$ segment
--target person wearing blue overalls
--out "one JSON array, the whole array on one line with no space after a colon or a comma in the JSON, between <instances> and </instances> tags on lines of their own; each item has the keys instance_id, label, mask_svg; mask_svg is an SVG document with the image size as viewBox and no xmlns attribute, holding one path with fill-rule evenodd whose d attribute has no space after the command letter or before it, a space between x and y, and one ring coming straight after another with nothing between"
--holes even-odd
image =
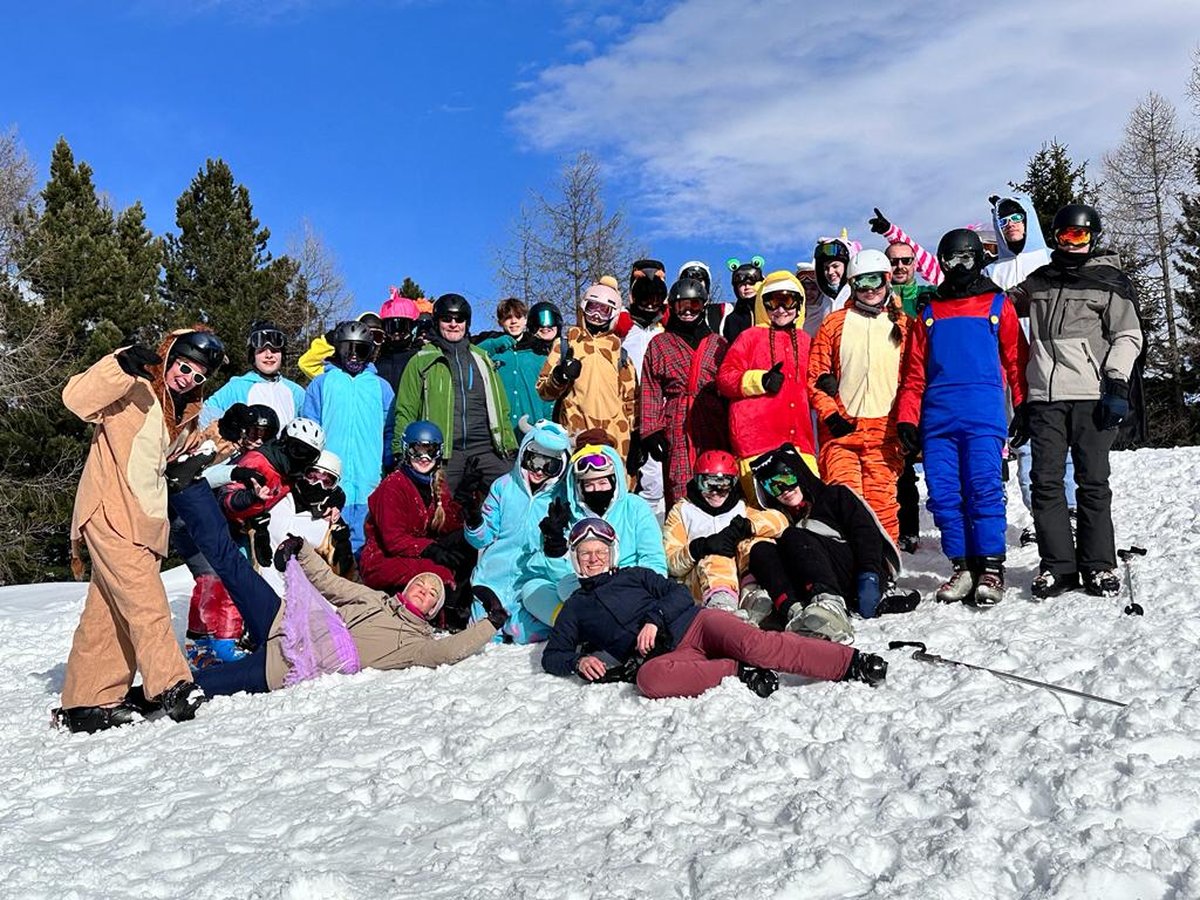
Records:
<instances>
[{"instance_id":1,"label":"person wearing blue overalls","mask_svg":"<svg viewBox=\"0 0 1200 900\"><path fill-rule=\"evenodd\" d=\"M976 232L957 228L944 235L936 252L945 278L934 297L920 311L908 337L897 404L899 439L909 455L922 450L928 490L928 506L941 533L942 548L953 565L953 573L937 592L937 600L991 606L1003 599L1006 511L1001 452L1010 431L1006 418L1006 383L1015 409L1013 443L1027 439L1022 430L1026 417L1019 414L1026 397L1025 368L1029 349L1013 306L998 286L983 275L984 249Z\"/></svg>"}]
</instances>

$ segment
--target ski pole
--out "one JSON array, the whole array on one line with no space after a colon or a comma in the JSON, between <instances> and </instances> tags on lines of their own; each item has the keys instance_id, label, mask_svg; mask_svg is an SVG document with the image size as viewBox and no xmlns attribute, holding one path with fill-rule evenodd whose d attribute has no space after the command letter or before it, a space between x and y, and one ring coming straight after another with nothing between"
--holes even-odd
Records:
<instances>
[{"instance_id":1,"label":"ski pole","mask_svg":"<svg viewBox=\"0 0 1200 900\"><path fill-rule=\"evenodd\" d=\"M939 655L928 653L924 642L906 641L890 641L888 649L897 649L905 647L914 647L918 649L911 656L918 661L956 666L989 673L999 678L1099 702L1119 707L1126 707L1126 703L1057 685L986 667L947 658Z\"/></svg>"},{"instance_id":2,"label":"ski pole","mask_svg":"<svg viewBox=\"0 0 1200 900\"><path fill-rule=\"evenodd\" d=\"M1147 553L1146 549L1132 544L1129 548L1117 550L1117 555L1122 561L1124 566L1126 583L1130 598L1130 602L1124 609L1124 613L1128 615L1144 615L1144 608L1135 600L1131 570L1131 562L1134 556L1145 556Z\"/></svg>"}]
</instances>

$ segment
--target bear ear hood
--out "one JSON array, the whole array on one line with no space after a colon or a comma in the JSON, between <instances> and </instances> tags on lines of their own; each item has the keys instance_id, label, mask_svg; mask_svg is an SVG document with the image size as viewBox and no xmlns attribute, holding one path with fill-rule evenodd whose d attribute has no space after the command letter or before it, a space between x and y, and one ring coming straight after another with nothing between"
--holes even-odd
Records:
<instances>
[{"instance_id":1,"label":"bear ear hood","mask_svg":"<svg viewBox=\"0 0 1200 900\"><path fill-rule=\"evenodd\" d=\"M785 270L778 270L766 275L757 288L754 303L754 313L755 325L770 326L770 320L763 304L764 295L777 291L785 290L797 292L801 299L796 320L794 324L796 329L801 329L804 323L805 307L804 300L806 296L803 286L792 272Z\"/></svg>"},{"instance_id":2,"label":"bear ear hood","mask_svg":"<svg viewBox=\"0 0 1200 900\"><path fill-rule=\"evenodd\" d=\"M1011 191L1005 194L992 195L997 199L992 203L991 222L996 234L997 252L997 261L1015 258L1018 254L1009 247L999 223L1000 216L1009 214L1018 207L1024 212L1026 228L1025 240L1020 253L1048 249L1042 231L1037 211L1030 197L1023 193Z\"/></svg>"}]
</instances>

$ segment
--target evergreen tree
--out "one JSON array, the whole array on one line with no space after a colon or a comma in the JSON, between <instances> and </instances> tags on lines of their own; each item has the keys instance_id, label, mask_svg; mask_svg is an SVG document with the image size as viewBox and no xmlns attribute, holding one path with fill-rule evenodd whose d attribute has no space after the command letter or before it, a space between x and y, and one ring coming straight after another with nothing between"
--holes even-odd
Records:
<instances>
[{"instance_id":1,"label":"evergreen tree","mask_svg":"<svg viewBox=\"0 0 1200 900\"><path fill-rule=\"evenodd\" d=\"M1095 187L1087 178L1087 161L1077 164L1070 158L1067 145L1060 144L1055 137L1049 144L1043 143L1040 149L1028 161L1024 180L1019 183L1010 182L1010 187L1028 195L1036 208L1041 229L1049 244L1052 219L1059 208L1070 203L1093 203L1095 199Z\"/></svg>"},{"instance_id":2,"label":"evergreen tree","mask_svg":"<svg viewBox=\"0 0 1200 900\"><path fill-rule=\"evenodd\" d=\"M405 277L399 288L401 296L416 300L427 296L423 288L409 276Z\"/></svg>"},{"instance_id":3,"label":"evergreen tree","mask_svg":"<svg viewBox=\"0 0 1200 900\"><path fill-rule=\"evenodd\" d=\"M1173 266L1183 280L1176 292L1176 301L1182 313L1181 322L1182 339L1181 344L1183 390L1193 419L1192 443L1200 436L1200 149L1195 149L1192 159L1192 174L1196 189L1193 193L1180 195L1181 214L1177 224L1178 234L1177 258Z\"/></svg>"}]
</instances>

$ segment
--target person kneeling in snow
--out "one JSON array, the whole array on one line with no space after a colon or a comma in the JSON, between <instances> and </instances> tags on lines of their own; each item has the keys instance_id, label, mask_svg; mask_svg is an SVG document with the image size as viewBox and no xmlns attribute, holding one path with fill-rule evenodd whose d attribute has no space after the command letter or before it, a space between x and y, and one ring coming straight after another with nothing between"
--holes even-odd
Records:
<instances>
[{"instance_id":1,"label":"person kneeling in snow","mask_svg":"<svg viewBox=\"0 0 1200 900\"><path fill-rule=\"evenodd\" d=\"M887 663L879 657L852 648L786 632L762 632L727 611L697 607L686 587L643 567L617 568L619 548L616 532L603 519L591 518L577 522L569 537L571 561L580 579L580 587L571 595L558 616L542 658L543 670L556 675L578 674L587 681L635 680L643 694L651 698L698 696L733 674L762 698L779 688L775 669L824 680L860 680L873 685L886 677Z\"/></svg>"}]
</instances>

